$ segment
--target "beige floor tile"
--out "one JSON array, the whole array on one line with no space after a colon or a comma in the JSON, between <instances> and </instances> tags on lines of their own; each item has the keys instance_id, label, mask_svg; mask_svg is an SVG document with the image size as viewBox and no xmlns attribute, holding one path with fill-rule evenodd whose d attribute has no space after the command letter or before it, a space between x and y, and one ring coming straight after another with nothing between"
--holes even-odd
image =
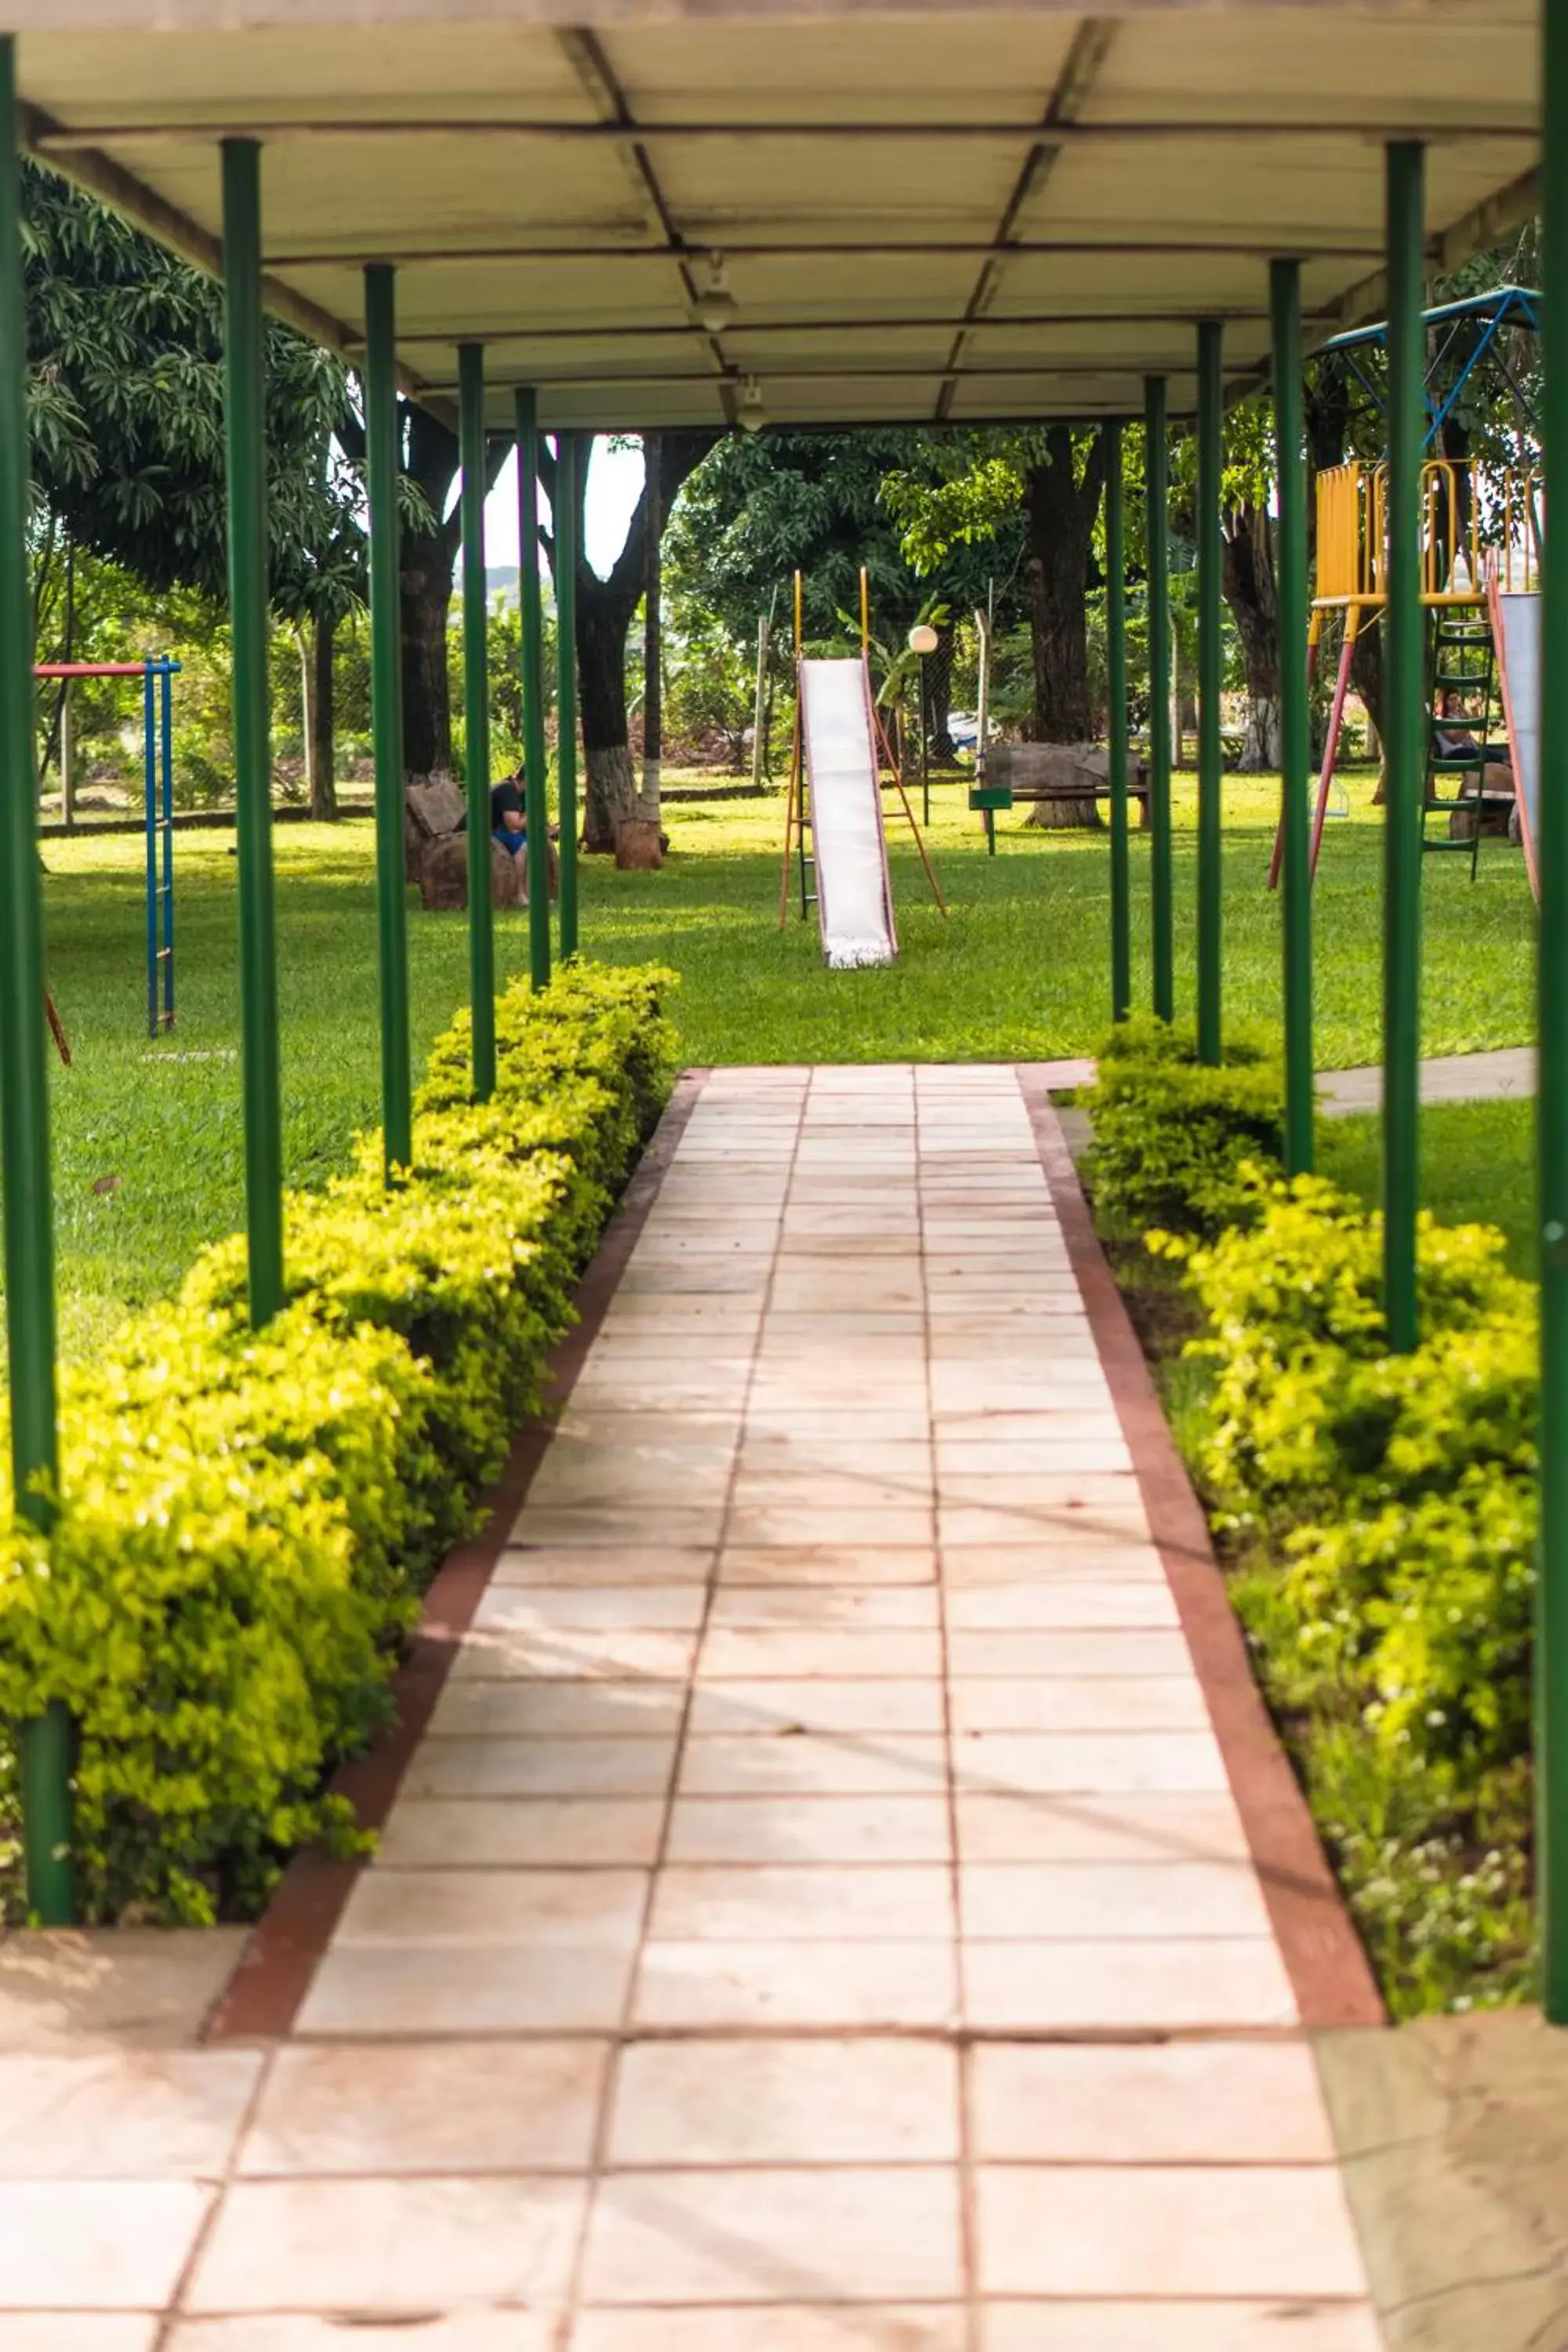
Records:
<instances>
[{"instance_id":1,"label":"beige floor tile","mask_svg":"<svg viewBox=\"0 0 1568 2352\"><path fill-rule=\"evenodd\" d=\"M353 1889L335 1938L335 1947L396 1945L473 1948L500 1946L519 1949L585 1946L610 1952L629 1949L636 1939L647 1896L647 1874L633 1870L415 1871L376 1866L362 1875Z\"/></svg>"},{"instance_id":2,"label":"beige floor tile","mask_svg":"<svg viewBox=\"0 0 1568 2352\"><path fill-rule=\"evenodd\" d=\"M1163 1944L1134 1941L1063 1941L971 1943L964 1946L963 1967L968 2022L975 2031L1004 2033L1111 2029L1248 2028L1293 2026L1299 2021L1295 1999L1273 1941L1256 1937Z\"/></svg>"},{"instance_id":3,"label":"beige floor tile","mask_svg":"<svg viewBox=\"0 0 1568 2352\"><path fill-rule=\"evenodd\" d=\"M582 2181L542 2176L530 2179L241 2181L231 2190L204 2249L185 2299L192 2315L293 2308L393 2316L437 2312L468 2304L508 2303L557 2306L565 2294L586 2193Z\"/></svg>"},{"instance_id":4,"label":"beige floor tile","mask_svg":"<svg viewBox=\"0 0 1568 2352\"><path fill-rule=\"evenodd\" d=\"M784 1864L931 1863L947 1861L951 1852L946 1795L935 1792L919 1795L823 1797L677 1798L671 1816L668 1855L672 1863Z\"/></svg>"},{"instance_id":5,"label":"beige floor tile","mask_svg":"<svg viewBox=\"0 0 1568 2352\"><path fill-rule=\"evenodd\" d=\"M558 1680L575 1683L587 1679L618 1680L643 1677L657 1683L680 1682L689 1675L698 1646L695 1635L651 1632L597 1632L544 1637L531 1630L494 1627L472 1631L465 1636L452 1667L453 1680Z\"/></svg>"},{"instance_id":6,"label":"beige floor tile","mask_svg":"<svg viewBox=\"0 0 1568 2352\"><path fill-rule=\"evenodd\" d=\"M732 1470L732 1452L705 1461L673 1454L656 1459L626 1451L552 1446L528 1488L527 1508L535 1515L544 1510L634 1507L663 1491L678 1491L682 1509L721 1505Z\"/></svg>"},{"instance_id":7,"label":"beige floor tile","mask_svg":"<svg viewBox=\"0 0 1568 2352\"><path fill-rule=\"evenodd\" d=\"M936 1582L937 1555L934 1547L880 1548L826 1545L786 1549L728 1546L719 1554L718 1584L720 1591L757 1587L830 1585L853 1589L916 1586Z\"/></svg>"},{"instance_id":8,"label":"beige floor tile","mask_svg":"<svg viewBox=\"0 0 1568 2352\"><path fill-rule=\"evenodd\" d=\"M456 2036L536 2032L605 2033L619 2029L633 1971L633 1950L588 1946L427 1945L356 1946L339 1943L320 1964L295 2031L307 2038Z\"/></svg>"},{"instance_id":9,"label":"beige floor tile","mask_svg":"<svg viewBox=\"0 0 1568 2352\"><path fill-rule=\"evenodd\" d=\"M666 1810L663 1798L627 1799L432 1800L405 1797L396 1801L383 1833L377 1857L384 1866L405 1869L650 1866L657 1861Z\"/></svg>"},{"instance_id":10,"label":"beige floor tile","mask_svg":"<svg viewBox=\"0 0 1568 2352\"><path fill-rule=\"evenodd\" d=\"M942 1644L935 1633L916 1631L890 1632L827 1631L772 1627L744 1629L721 1628L710 1631L702 1646L698 1670L702 1680L826 1676L864 1680L941 1675Z\"/></svg>"},{"instance_id":11,"label":"beige floor tile","mask_svg":"<svg viewBox=\"0 0 1568 2352\"><path fill-rule=\"evenodd\" d=\"M1159 1790L1223 1793L1229 1786L1221 1752L1212 1733L1150 1732L1144 1733L1066 1734L1007 1733L963 1735L952 1741L952 1766L956 1787L966 1790L1029 1794L1080 1791L1105 1794Z\"/></svg>"},{"instance_id":12,"label":"beige floor tile","mask_svg":"<svg viewBox=\"0 0 1568 2352\"><path fill-rule=\"evenodd\" d=\"M622 1549L639 1539L682 1549L716 1547L724 1513L721 1496L692 1506L656 1505L635 1499L578 1506L526 1502L513 1528L514 1542L568 1549L602 1544Z\"/></svg>"},{"instance_id":13,"label":"beige floor tile","mask_svg":"<svg viewBox=\"0 0 1568 2352\"><path fill-rule=\"evenodd\" d=\"M444 2042L362 2047L284 2047L277 2055L241 2155L240 2172L251 2176L295 2176L510 2173L586 2169L591 2158L597 2110L608 2065L607 2042Z\"/></svg>"},{"instance_id":14,"label":"beige floor tile","mask_svg":"<svg viewBox=\"0 0 1568 2352\"><path fill-rule=\"evenodd\" d=\"M1269 1936L1271 1930L1260 1887L1250 1864L1172 1861L1150 1864L1102 1863L963 1865L959 1900L963 1933L970 1939L1146 1938L1164 1942L1191 1937Z\"/></svg>"},{"instance_id":15,"label":"beige floor tile","mask_svg":"<svg viewBox=\"0 0 1568 2352\"><path fill-rule=\"evenodd\" d=\"M842 1735L785 1734L771 1738L709 1736L690 1738L683 1753L678 1787L680 1797L741 1797L793 1794L824 1797L932 1792L945 1794L948 1781L947 1745L942 1737L860 1732Z\"/></svg>"},{"instance_id":16,"label":"beige floor tile","mask_svg":"<svg viewBox=\"0 0 1568 2352\"><path fill-rule=\"evenodd\" d=\"M381 2325L356 2316L352 2325L353 2352L558 2352L560 2320L555 2312L478 2308L389 2319ZM168 2340L168 2352L344 2352L345 2324L340 2315L273 2314L177 2322Z\"/></svg>"},{"instance_id":17,"label":"beige floor tile","mask_svg":"<svg viewBox=\"0 0 1568 2352\"><path fill-rule=\"evenodd\" d=\"M946 1618L954 1635L1003 1632L1011 1639L1019 1633L1175 1629L1180 1625L1174 1601L1166 1582L1094 1574L1079 1582L1046 1578L1031 1583L965 1587L950 1591ZM1045 1645L1036 1645L1039 1657L1050 1655Z\"/></svg>"},{"instance_id":18,"label":"beige floor tile","mask_svg":"<svg viewBox=\"0 0 1568 2352\"><path fill-rule=\"evenodd\" d=\"M1126 1538L1146 1538L1149 1527L1141 1500L1131 1496L1121 1502L1080 1503L1065 1496L1054 1499L1043 1494L1036 1502L1009 1505L978 1496L969 1501L939 1496L937 1510L938 1539L944 1547L979 1545L989 1541L1014 1544L1047 1537L1058 1528L1071 1530L1085 1524Z\"/></svg>"},{"instance_id":19,"label":"beige floor tile","mask_svg":"<svg viewBox=\"0 0 1568 2352\"><path fill-rule=\"evenodd\" d=\"M943 1693L933 1680L860 1682L812 1678L701 1684L694 1691L689 1728L693 1741L717 1735L788 1735L904 1734L941 1736L944 1729Z\"/></svg>"},{"instance_id":20,"label":"beige floor tile","mask_svg":"<svg viewBox=\"0 0 1568 2352\"><path fill-rule=\"evenodd\" d=\"M153 2352L160 2323L153 2314L55 2313L10 2313L4 2314L5 2352Z\"/></svg>"},{"instance_id":21,"label":"beige floor tile","mask_svg":"<svg viewBox=\"0 0 1568 2352\"><path fill-rule=\"evenodd\" d=\"M951 1685L953 1727L960 1733L1017 1731L1063 1732L1206 1730L1210 1722L1201 1686L1191 1671L1184 1674L1073 1676L1065 1673L1039 1679L973 1676L955 1679ZM1124 1638L1179 1641L1178 1636L1133 1637Z\"/></svg>"},{"instance_id":22,"label":"beige floor tile","mask_svg":"<svg viewBox=\"0 0 1568 2352\"><path fill-rule=\"evenodd\" d=\"M934 1584L920 1586L767 1588L721 1586L715 1595L709 1622L712 1628L777 1625L821 1629L843 1627L875 1631L919 1629L936 1630L940 1623L939 1600Z\"/></svg>"},{"instance_id":23,"label":"beige floor tile","mask_svg":"<svg viewBox=\"0 0 1568 2352\"><path fill-rule=\"evenodd\" d=\"M834 2306L787 2305L766 2306L624 2308L586 2312L576 2321L570 2352L672 2352L671 2326L678 2328L679 2352L965 2352L964 2317L958 2305ZM1310 2345L1303 2352L1320 2352Z\"/></svg>"},{"instance_id":24,"label":"beige floor tile","mask_svg":"<svg viewBox=\"0 0 1568 2352\"><path fill-rule=\"evenodd\" d=\"M983 2291L1000 2295L1125 2296L1354 2297L1364 2294L1364 2280L1337 2171L1329 2168L984 2168L978 2180L980 2278Z\"/></svg>"},{"instance_id":25,"label":"beige floor tile","mask_svg":"<svg viewBox=\"0 0 1568 2352\"><path fill-rule=\"evenodd\" d=\"M0 2339L10 2352L9 2312L42 2310L162 2311L171 2298L211 2202L212 2190L189 2180L59 2180L0 2182Z\"/></svg>"},{"instance_id":26,"label":"beige floor tile","mask_svg":"<svg viewBox=\"0 0 1568 2352\"><path fill-rule=\"evenodd\" d=\"M816 1547L839 1542L858 1546L925 1547L933 1538L933 1512L930 1504L904 1503L895 1507L835 1505L816 1502L736 1505L726 1522L726 1540L739 1546Z\"/></svg>"},{"instance_id":27,"label":"beige floor tile","mask_svg":"<svg viewBox=\"0 0 1568 2352\"><path fill-rule=\"evenodd\" d=\"M648 1932L654 1940L674 1942L710 1938L726 1942L908 1941L952 1938L955 1927L950 1874L942 1865L668 1866L658 1879Z\"/></svg>"},{"instance_id":28,"label":"beige floor tile","mask_svg":"<svg viewBox=\"0 0 1568 2352\"><path fill-rule=\"evenodd\" d=\"M694 1631L701 1622L705 1597L700 1585L691 1582L671 1587L635 1584L630 1586L516 1588L492 1586L481 1598L473 1623L480 1629L537 1630L544 1637L570 1636L583 1631Z\"/></svg>"},{"instance_id":29,"label":"beige floor tile","mask_svg":"<svg viewBox=\"0 0 1568 2352\"><path fill-rule=\"evenodd\" d=\"M983 2306L981 2352L1383 2352L1383 2338L1368 2307L1310 2302L1293 2298L1266 2302L991 2302Z\"/></svg>"},{"instance_id":30,"label":"beige floor tile","mask_svg":"<svg viewBox=\"0 0 1568 2352\"><path fill-rule=\"evenodd\" d=\"M696 2031L807 2029L952 2032L961 2015L953 1948L946 1942L726 1942L705 1939L647 1944L640 1964L633 2017L637 2029Z\"/></svg>"},{"instance_id":31,"label":"beige floor tile","mask_svg":"<svg viewBox=\"0 0 1568 2352\"><path fill-rule=\"evenodd\" d=\"M1226 1791L1007 1796L959 1793L956 1809L960 1852L965 1863L1244 1861L1249 1853L1245 1833L1232 1797Z\"/></svg>"},{"instance_id":32,"label":"beige floor tile","mask_svg":"<svg viewBox=\"0 0 1568 2352\"><path fill-rule=\"evenodd\" d=\"M672 1738L679 1727L687 1697L685 1684L603 1680L578 1682L551 1680L530 1682L450 1681L444 1690L430 1722L429 1738Z\"/></svg>"},{"instance_id":33,"label":"beige floor tile","mask_svg":"<svg viewBox=\"0 0 1568 2352\"><path fill-rule=\"evenodd\" d=\"M628 1548L621 1551L605 1547L565 1548L509 1546L501 1554L491 1577L491 1589L521 1588L624 1587L633 1584L667 1588L673 1585L702 1585L710 1577L717 1556L715 1549L701 1547Z\"/></svg>"},{"instance_id":34,"label":"beige floor tile","mask_svg":"<svg viewBox=\"0 0 1568 2352\"><path fill-rule=\"evenodd\" d=\"M1048 1541L1022 1546L946 1547L942 1556L942 1580L950 1590L1040 1583L1134 1582L1164 1586L1167 1579L1159 1555L1153 1545L1129 1540L1119 1534L1096 1535L1092 1530L1054 1534Z\"/></svg>"},{"instance_id":35,"label":"beige floor tile","mask_svg":"<svg viewBox=\"0 0 1568 2352\"><path fill-rule=\"evenodd\" d=\"M910 1513L919 1513L922 1524L919 1532L910 1531L913 1541L931 1540L934 1487L928 1469L894 1480L858 1471L830 1473L802 1467L762 1472L741 1471L735 1482L730 1529L742 1527L759 1515L805 1514L822 1528L841 1513L850 1515L853 1526L863 1528L869 1513L890 1520L896 1528L907 1528Z\"/></svg>"},{"instance_id":36,"label":"beige floor tile","mask_svg":"<svg viewBox=\"0 0 1568 2352\"><path fill-rule=\"evenodd\" d=\"M986 1491L994 1486L1024 1486L1031 1477L1050 1478L1075 1474L1110 1474L1131 1470L1131 1456L1120 1434L1098 1439L1078 1437L994 1445L973 1442L938 1446L937 1480L943 1496L968 1497L984 1502L1006 1499L1030 1500L1026 1493L1008 1498Z\"/></svg>"},{"instance_id":37,"label":"beige floor tile","mask_svg":"<svg viewBox=\"0 0 1568 2352\"><path fill-rule=\"evenodd\" d=\"M657 1796L668 1790L674 1769L675 1740L671 1738L431 1738L423 1742L403 1783L410 1797L449 1798Z\"/></svg>"},{"instance_id":38,"label":"beige floor tile","mask_svg":"<svg viewBox=\"0 0 1568 2352\"><path fill-rule=\"evenodd\" d=\"M981 2044L971 2053L969 2087L971 2141L978 2160L1077 2164L1311 2164L1333 2161L1333 2147L1310 2050L1303 2043L1215 2042L1156 2046Z\"/></svg>"},{"instance_id":39,"label":"beige floor tile","mask_svg":"<svg viewBox=\"0 0 1568 2352\"><path fill-rule=\"evenodd\" d=\"M0 2181L211 2179L224 2172L262 2067L260 2054L247 2051L107 2050L65 2054L0 2052Z\"/></svg>"},{"instance_id":40,"label":"beige floor tile","mask_svg":"<svg viewBox=\"0 0 1568 2352\"><path fill-rule=\"evenodd\" d=\"M925 2041L770 2040L637 2043L625 2050L619 2060L610 2125L608 2161L616 2168L683 2168L687 2166L957 2163L960 2143L957 2060L954 2052Z\"/></svg>"},{"instance_id":41,"label":"beige floor tile","mask_svg":"<svg viewBox=\"0 0 1568 2352\"><path fill-rule=\"evenodd\" d=\"M752 2302L955 2297L961 2292L957 2171L945 2166L882 2169L619 2174L602 2182L590 2228L584 2275L584 2297L590 2305L654 2301Z\"/></svg>"}]
</instances>

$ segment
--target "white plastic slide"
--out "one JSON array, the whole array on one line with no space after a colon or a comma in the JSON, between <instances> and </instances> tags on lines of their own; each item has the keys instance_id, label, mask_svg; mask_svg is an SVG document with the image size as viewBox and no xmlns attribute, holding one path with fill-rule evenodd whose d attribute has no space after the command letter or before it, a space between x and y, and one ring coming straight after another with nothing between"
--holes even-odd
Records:
<instances>
[{"instance_id":1,"label":"white plastic slide","mask_svg":"<svg viewBox=\"0 0 1568 2352\"><path fill-rule=\"evenodd\" d=\"M897 956L897 945L882 820L877 750L868 683L863 661L829 658L800 662L799 687L821 937L826 963L839 969L890 963Z\"/></svg>"},{"instance_id":2,"label":"white plastic slide","mask_svg":"<svg viewBox=\"0 0 1568 2352\"><path fill-rule=\"evenodd\" d=\"M1516 783L1522 841L1532 890L1539 900L1540 887L1536 845L1539 837L1541 780L1541 599L1538 593L1503 593L1494 581L1490 590L1491 616Z\"/></svg>"}]
</instances>

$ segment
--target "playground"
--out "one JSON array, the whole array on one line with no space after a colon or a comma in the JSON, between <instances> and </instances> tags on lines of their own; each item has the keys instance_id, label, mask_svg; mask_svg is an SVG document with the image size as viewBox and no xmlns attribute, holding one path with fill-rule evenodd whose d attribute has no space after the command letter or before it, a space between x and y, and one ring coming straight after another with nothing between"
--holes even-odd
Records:
<instances>
[{"instance_id":1,"label":"playground","mask_svg":"<svg viewBox=\"0 0 1568 2352\"><path fill-rule=\"evenodd\" d=\"M668 965L680 974L679 1021L689 1057L697 1064L883 1061L900 1052L932 1061L1048 1061L1092 1055L1105 1029L1105 835L1040 834L1005 815L991 858L960 778L935 786L931 849L954 913L943 926L906 828L889 822L889 860L900 921L900 961L823 985L815 925L775 922L784 798L670 806L671 856L655 894L606 862L590 868L587 904L598 955ZM244 1212L234 962L234 861L222 831L177 835L180 999L175 1030L149 1042L142 982L145 868L140 837L124 835L46 844L51 968L74 1058L54 1088L63 1340L74 1358L106 1338L122 1312L175 1290L197 1245L235 1229ZM378 1077L371 826L355 821L331 827L288 826L278 833L280 1010L286 1158L292 1181L315 1184L345 1162L352 1136L374 1118ZM1458 863L1436 869L1426 898L1425 1048L1436 1055L1515 1045L1530 1037L1533 919L1519 852L1491 843L1474 888ZM1335 829L1319 893L1318 1059L1326 1070L1376 1061L1379 819L1367 771L1352 776L1352 818ZM1234 779L1226 790L1227 968L1258 1018L1278 1015L1279 904L1258 886L1277 791L1267 779ZM409 930L413 1050L421 1057L465 989L467 947L460 922L414 914ZM1478 1153L1462 1186L1439 1139L1429 1159L1435 1204L1448 1217L1503 1217L1530 1153L1520 1121L1505 1162ZM1178 773L1173 786L1178 918L1189 937L1195 885L1195 778ZM507 981L528 966L526 914L497 916L497 975ZM1134 888L1147 894L1147 844L1133 836ZM1355 1172L1375 1189L1371 1134Z\"/></svg>"}]
</instances>

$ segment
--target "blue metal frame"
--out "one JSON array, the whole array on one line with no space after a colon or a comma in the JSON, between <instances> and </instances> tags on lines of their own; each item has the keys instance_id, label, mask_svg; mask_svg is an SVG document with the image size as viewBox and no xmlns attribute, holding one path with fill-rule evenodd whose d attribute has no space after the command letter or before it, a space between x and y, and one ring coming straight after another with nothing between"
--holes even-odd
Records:
<instances>
[{"instance_id":1,"label":"blue metal frame","mask_svg":"<svg viewBox=\"0 0 1568 2352\"><path fill-rule=\"evenodd\" d=\"M1422 315L1425 328L1447 327L1449 331L1428 359L1423 389L1427 419L1423 446L1430 448L1477 368L1489 354L1536 431L1541 424L1534 406L1499 348L1504 330L1519 326L1539 335L1542 325L1542 296L1532 289L1508 286L1426 310ZM1356 354L1363 351L1387 351L1387 321L1344 332L1320 346L1315 356L1347 355L1356 378L1379 410L1386 404L1386 387L1364 368ZM1454 383L1436 399L1431 390L1448 358L1463 325L1475 319L1485 320L1485 330Z\"/></svg>"},{"instance_id":2,"label":"blue metal frame","mask_svg":"<svg viewBox=\"0 0 1568 2352\"><path fill-rule=\"evenodd\" d=\"M148 1031L153 1038L174 1025L175 1007L174 977L173 824L172 680L182 666L165 656L148 659L143 669L144 777L146 845L146 941Z\"/></svg>"}]
</instances>

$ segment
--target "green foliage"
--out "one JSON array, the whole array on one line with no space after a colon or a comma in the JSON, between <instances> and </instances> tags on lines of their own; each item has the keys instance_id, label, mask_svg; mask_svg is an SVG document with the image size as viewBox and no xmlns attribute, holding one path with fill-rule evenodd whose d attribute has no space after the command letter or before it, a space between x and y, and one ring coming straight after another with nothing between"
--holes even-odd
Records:
<instances>
[{"instance_id":1,"label":"green foliage","mask_svg":"<svg viewBox=\"0 0 1568 2352\"><path fill-rule=\"evenodd\" d=\"M476 1494L500 1469L511 1430L537 1398L546 1349L571 1320L570 1290L668 1090L674 1052L659 1002L671 976L653 969L605 971L572 965L542 997L514 987L500 1005L500 1079L489 1105L468 1100L467 1023L458 1022L437 1045L419 1102L413 1169L384 1190L379 1138L365 1137L351 1172L287 1203L287 1306L261 1334L247 1327L244 1245L229 1240L201 1254L178 1301L132 1322L103 1360L69 1376L62 1405L61 1491L47 1541L19 1533L0 1543L0 1713L15 1721L62 1701L79 1726L78 1864L87 1916L198 1921L254 1911L289 1850L311 1835L353 1833L321 1790L333 1763L362 1747L385 1712L387 1682L423 1585L446 1547L469 1526Z\"/></svg>"},{"instance_id":2,"label":"green foliage","mask_svg":"<svg viewBox=\"0 0 1568 2352\"><path fill-rule=\"evenodd\" d=\"M1518 1996L1529 1986L1528 1839L1531 1664L1537 1513L1538 1339L1534 1292L1508 1270L1506 1237L1490 1228L1420 1219L1416 1245L1422 1345L1409 1355L1388 1354L1384 1326L1381 1218L1320 1178L1287 1181L1258 1170L1243 1178L1243 1214L1205 1246L1173 1233L1149 1237L1156 1255L1181 1265L1204 1324L1186 1351L1209 1371L1202 1408L1184 1415L1182 1439L1217 1529L1242 1567L1232 1593L1395 2012Z\"/></svg>"},{"instance_id":3,"label":"green foliage","mask_svg":"<svg viewBox=\"0 0 1568 2352\"><path fill-rule=\"evenodd\" d=\"M1276 1044L1264 1033L1239 1029L1226 1038L1225 1065L1215 1069L1198 1063L1194 1032L1150 1020L1121 1024L1101 1046L1098 1081L1088 1099L1095 1135L1085 1170L1099 1210L1115 1230L1132 1234L1152 1225L1183 1234L1215 1233L1240 1213L1246 1198L1244 1172L1254 1162L1277 1160L1282 1145L1283 1077Z\"/></svg>"}]
</instances>

